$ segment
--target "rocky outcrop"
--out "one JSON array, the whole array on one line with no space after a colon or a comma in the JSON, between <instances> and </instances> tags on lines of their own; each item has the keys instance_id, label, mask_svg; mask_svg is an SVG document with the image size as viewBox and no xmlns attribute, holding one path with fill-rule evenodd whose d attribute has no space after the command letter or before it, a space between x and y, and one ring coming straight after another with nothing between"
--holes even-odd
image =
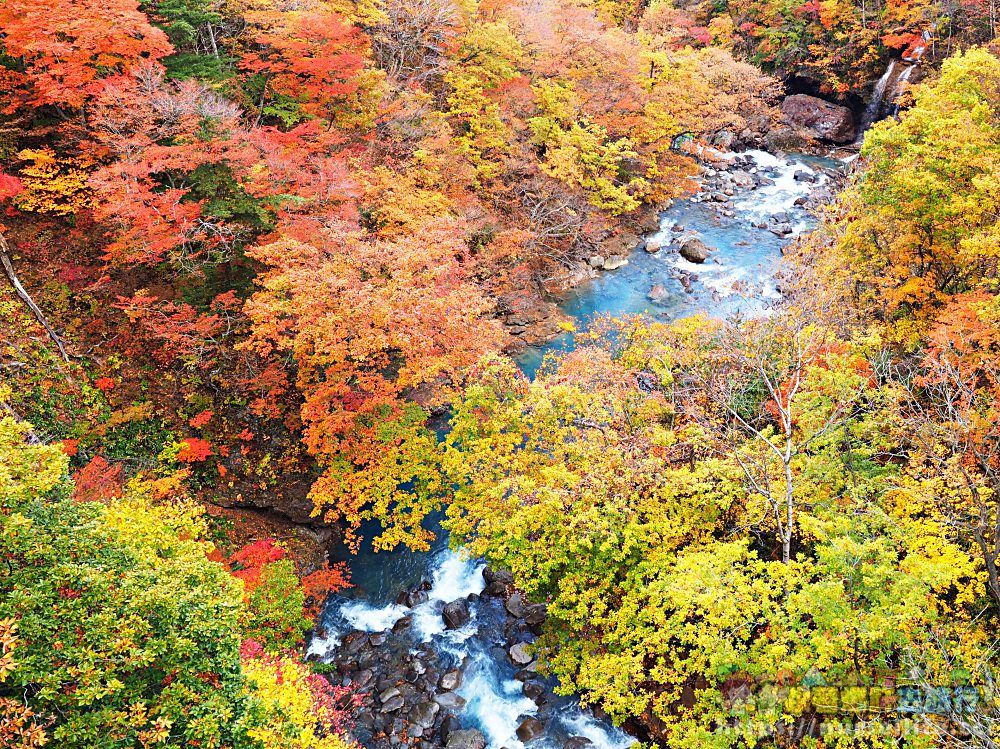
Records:
<instances>
[{"instance_id":1,"label":"rocky outcrop","mask_svg":"<svg viewBox=\"0 0 1000 749\"><path fill-rule=\"evenodd\" d=\"M540 292L534 289L527 289L502 295L498 300L498 316L514 339L512 348L542 344L556 337L564 330L569 318L553 303L545 299Z\"/></svg>"},{"instance_id":2,"label":"rocky outcrop","mask_svg":"<svg viewBox=\"0 0 1000 749\"><path fill-rule=\"evenodd\" d=\"M795 94L786 98L781 105L781 122L792 128L804 131L813 137L835 143L851 143L855 140L856 130L853 114L849 108L837 105L819 98L803 94Z\"/></svg>"}]
</instances>

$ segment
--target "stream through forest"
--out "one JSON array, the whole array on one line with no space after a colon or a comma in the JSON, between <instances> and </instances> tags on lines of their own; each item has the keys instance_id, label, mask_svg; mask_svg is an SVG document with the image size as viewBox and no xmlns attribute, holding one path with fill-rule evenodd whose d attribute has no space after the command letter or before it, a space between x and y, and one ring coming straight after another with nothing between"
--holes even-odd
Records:
<instances>
[{"instance_id":1,"label":"stream through forest","mask_svg":"<svg viewBox=\"0 0 1000 749\"><path fill-rule=\"evenodd\" d=\"M533 749L624 749L635 739L569 698L553 695L555 683L538 675L529 656L516 646L537 637L542 613L511 595L508 580L484 577L485 564L449 550L443 532L430 552L381 552L339 556L350 565L354 587L329 599L309 653L336 668L337 678L369 695L358 715L355 736L368 749L407 745L427 749L444 745L452 749L519 749L529 743ZM699 195L677 202L661 215L659 232L647 238L665 246L655 254L636 247L625 266L606 272L563 295L559 306L582 328L595 315L647 314L666 321L702 311L715 315L760 314L780 296L773 282L782 247L815 223L805 206L843 164L834 160L799 157L784 159L759 150L738 155L735 164L707 170ZM532 376L546 354L573 346L571 333L541 348L528 350L518 358L523 371ZM683 241L695 236L714 250L701 265L684 259L676 250Z\"/></svg>"}]
</instances>

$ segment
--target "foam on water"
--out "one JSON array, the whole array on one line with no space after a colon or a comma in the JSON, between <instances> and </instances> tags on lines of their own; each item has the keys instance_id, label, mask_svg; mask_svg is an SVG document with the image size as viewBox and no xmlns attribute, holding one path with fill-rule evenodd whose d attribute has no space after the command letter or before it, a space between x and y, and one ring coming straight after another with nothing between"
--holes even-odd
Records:
<instances>
[{"instance_id":1,"label":"foam on water","mask_svg":"<svg viewBox=\"0 0 1000 749\"><path fill-rule=\"evenodd\" d=\"M537 708L534 702L520 693L521 684L515 680L501 679L495 664L487 653L475 652L467 666L465 680L458 693L468 701L463 714L476 723L486 738L490 747L507 747L511 749L519 749L525 745L516 737L516 729L520 724L522 716L536 712Z\"/></svg>"},{"instance_id":2,"label":"foam on water","mask_svg":"<svg viewBox=\"0 0 1000 749\"><path fill-rule=\"evenodd\" d=\"M743 200L734 203L734 207L745 216L757 220L765 220L774 214L794 210L796 199L808 196L817 184L822 184L828 179L824 174L817 174L815 169L798 160L785 160L763 151L751 150L744 154L752 158L758 169L776 171L777 175L771 178L775 184L760 187L746 195ZM815 184L797 181L794 176L799 171L816 176ZM803 222L797 222L793 227L793 235L798 235L809 227Z\"/></svg>"},{"instance_id":3,"label":"foam on water","mask_svg":"<svg viewBox=\"0 0 1000 749\"><path fill-rule=\"evenodd\" d=\"M345 604L340 611L342 616L350 629L371 632L380 632L389 628L407 613L407 609L401 606L392 604L381 607L372 607L364 602L360 601Z\"/></svg>"},{"instance_id":4,"label":"foam on water","mask_svg":"<svg viewBox=\"0 0 1000 749\"><path fill-rule=\"evenodd\" d=\"M576 736L584 736L593 742L595 749L625 749L635 743L636 739L623 731L605 722L598 721L593 716L578 709L574 710L570 709L560 713L559 718L570 734Z\"/></svg>"}]
</instances>

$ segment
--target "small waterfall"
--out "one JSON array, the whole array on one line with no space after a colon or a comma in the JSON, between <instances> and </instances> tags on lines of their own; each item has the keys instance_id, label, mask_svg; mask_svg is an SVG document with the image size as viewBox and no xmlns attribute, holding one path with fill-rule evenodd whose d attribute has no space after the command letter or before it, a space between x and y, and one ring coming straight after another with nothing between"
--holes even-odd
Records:
<instances>
[{"instance_id":1,"label":"small waterfall","mask_svg":"<svg viewBox=\"0 0 1000 749\"><path fill-rule=\"evenodd\" d=\"M888 116L898 116L899 110L898 99L910 77L925 53L933 35L927 31L923 31L921 35L923 42L904 52L900 60L892 59L886 70L875 86L871 97L862 116L855 142L859 145L863 140L865 131L878 121Z\"/></svg>"},{"instance_id":2,"label":"small waterfall","mask_svg":"<svg viewBox=\"0 0 1000 749\"><path fill-rule=\"evenodd\" d=\"M858 130L856 141L858 143L862 142L865 131L884 116L883 112L887 91L893 94L901 74L898 70L901 64L898 60L892 59L889 65L873 90L872 96L867 105L862 117Z\"/></svg>"}]
</instances>

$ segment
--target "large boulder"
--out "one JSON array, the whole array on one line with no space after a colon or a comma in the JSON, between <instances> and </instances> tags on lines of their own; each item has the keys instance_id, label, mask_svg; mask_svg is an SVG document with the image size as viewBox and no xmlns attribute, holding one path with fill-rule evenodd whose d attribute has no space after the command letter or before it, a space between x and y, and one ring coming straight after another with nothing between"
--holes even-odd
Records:
<instances>
[{"instance_id":1,"label":"large boulder","mask_svg":"<svg viewBox=\"0 0 1000 749\"><path fill-rule=\"evenodd\" d=\"M455 730L450 732L447 740L446 749L485 749L486 745L486 741L485 737L480 731L473 729L468 729L464 730Z\"/></svg>"},{"instance_id":2,"label":"large boulder","mask_svg":"<svg viewBox=\"0 0 1000 749\"><path fill-rule=\"evenodd\" d=\"M527 609L527 605L524 600L523 596L519 591L515 591L507 600L505 603L505 608L512 617L520 618L525 615Z\"/></svg>"},{"instance_id":3,"label":"large boulder","mask_svg":"<svg viewBox=\"0 0 1000 749\"><path fill-rule=\"evenodd\" d=\"M692 237L683 241L679 249L679 254L686 260L693 263L700 264L704 263L709 257L711 250L706 244L699 239Z\"/></svg>"},{"instance_id":4,"label":"large boulder","mask_svg":"<svg viewBox=\"0 0 1000 749\"><path fill-rule=\"evenodd\" d=\"M437 685L443 690L448 691L454 691L461 687L463 680L463 674L461 670L457 669L450 669L442 674Z\"/></svg>"},{"instance_id":5,"label":"large boulder","mask_svg":"<svg viewBox=\"0 0 1000 749\"><path fill-rule=\"evenodd\" d=\"M804 130L818 138L836 143L851 143L855 140L856 130L853 114L849 108L837 105L819 98L803 94L795 94L786 98L781 105L781 121L791 127Z\"/></svg>"},{"instance_id":6,"label":"large boulder","mask_svg":"<svg viewBox=\"0 0 1000 749\"><path fill-rule=\"evenodd\" d=\"M471 616L468 603L465 599L458 599L445 605L441 614L447 629L458 629L465 625L469 621Z\"/></svg>"},{"instance_id":7,"label":"large boulder","mask_svg":"<svg viewBox=\"0 0 1000 749\"><path fill-rule=\"evenodd\" d=\"M544 733L545 728L543 723L535 717L528 717L520 724L516 730L516 735L521 742L527 743L541 737Z\"/></svg>"},{"instance_id":8,"label":"large boulder","mask_svg":"<svg viewBox=\"0 0 1000 749\"><path fill-rule=\"evenodd\" d=\"M458 711L465 707L467 701L455 692L445 692L440 694L435 695L433 699L440 707L450 711Z\"/></svg>"}]
</instances>

